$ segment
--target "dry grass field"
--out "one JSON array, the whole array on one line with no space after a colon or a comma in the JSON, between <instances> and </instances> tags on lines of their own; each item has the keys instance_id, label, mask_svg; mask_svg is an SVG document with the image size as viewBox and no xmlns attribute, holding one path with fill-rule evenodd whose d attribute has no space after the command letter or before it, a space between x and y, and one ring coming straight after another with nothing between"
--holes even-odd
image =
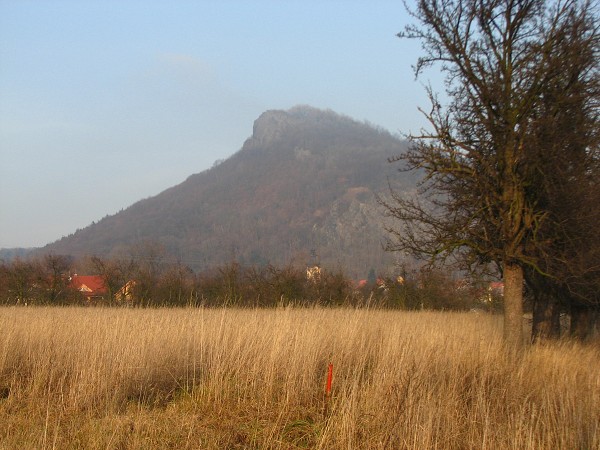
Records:
<instances>
[{"instance_id":1,"label":"dry grass field","mask_svg":"<svg viewBox=\"0 0 600 450\"><path fill-rule=\"evenodd\" d=\"M201 449L268 448L371 449L397 448L440 449L589 449L600 448L600 347L566 342L531 348L512 362L501 349L501 317L469 313L404 312L357 309L112 309L90 308L5 308L0 309L0 449L123 449L178 448ZM324 389L329 361L334 364L332 397L325 406Z\"/></svg>"}]
</instances>

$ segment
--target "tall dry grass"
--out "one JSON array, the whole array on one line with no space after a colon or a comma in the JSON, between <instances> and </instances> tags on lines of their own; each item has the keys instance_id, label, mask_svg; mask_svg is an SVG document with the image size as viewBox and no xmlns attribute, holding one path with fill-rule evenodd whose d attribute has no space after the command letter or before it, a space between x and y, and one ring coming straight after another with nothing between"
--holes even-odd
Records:
<instances>
[{"instance_id":1,"label":"tall dry grass","mask_svg":"<svg viewBox=\"0 0 600 450\"><path fill-rule=\"evenodd\" d=\"M0 308L0 448L86 448L143 449L154 448L318 448L322 449L445 448L585 449L600 448L600 349L568 342L532 348L514 362L501 350L501 322L497 316L457 313L409 312L343 309L277 309L273 310L187 309ZM331 401L325 406L323 393L328 362L335 364Z\"/></svg>"}]
</instances>

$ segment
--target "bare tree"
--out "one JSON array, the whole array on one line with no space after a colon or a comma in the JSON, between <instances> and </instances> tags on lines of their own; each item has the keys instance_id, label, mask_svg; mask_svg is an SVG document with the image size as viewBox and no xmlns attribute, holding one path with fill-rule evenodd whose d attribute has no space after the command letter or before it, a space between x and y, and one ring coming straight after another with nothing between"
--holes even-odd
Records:
<instances>
[{"instance_id":1,"label":"bare tree","mask_svg":"<svg viewBox=\"0 0 600 450\"><path fill-rule=\"evenodd\" d=\"M136 283L134 289L134 295L138 303L143 306L149 306L155 304L161 304L165 299L156 298L157 292L156 288L162 275L166 268L166 249L161 243L151 240L143 240L132 245L130 250L131 254L131 259L136 262L136 268L134 275Z\"/></svg>"},{"instance_id":2,"label":"bare tree","mask_svg":"<svg viewBox=\"0 0 600 450\"><path fill-rule=\"evenodd\" d=\"M5 289L3 303L21 305L25 305L39 303L42 301L45 289L46 291L44 270L38 259L22 259L18 257L9 263L3 263L0 275L3 279L1 285Z\"/></svg>"},{"instance_id":3,"label":"bare tree","mask_svg":"<svg viewBox=\"0 0 600 450\"><path fill-rule=\"evenodd\" d=\"M414 68L418 76L424 68L438 63L445 74L448 105L444 107L432 88L428 89L432 110L424 113L433 130L411 138L414 144L407 153L396 158L405 162L405 170L420 169L425 175L417 197L410 198L393 191L391 200L383 202L391 216L399 219L390 231L393 237L388 246L389 250L407 251L419 257L427 257L432 264L453 257L469 268L495 262L504 280L504 338L507 348L518 351L523 345L523 289L525 268L546 275L540 262L552 254L541 232L553 220L548 210L539 201L547 195L533 184L540 159L532 156L532 137L539 121L543 103L551 101L547 90L562 74L556 70L557 53L565 49L564 31L574 17L589 21L591 5L573 0L549 2L541 0L418 0L416 11L410 11L419 24L408 26L399 37L420 39L425 53Z\"/></svg>"},{"instance_id":4,"label":"bare tree","mask_svg":"<svg viewBox=\"0 0 600 450\"><path fill-rule=\"evenodd\" d=\"M43 277L43 281L42 285L45 289L45 296L48 303L53 304L66 300L66 295L69 282L69 274L73 264L72 257L64 255L48 254L43 257L42 269Z\"/></svg>"},{"instance_id":5,"label":"bare tree","mask_svg":"<svg viewBox=\"0 0 600 450\"><path fill-rule=\"evenodd\" d=\"M99 274L103 279L108 292L108 297L112 303L116 293L131 279L138 269L138 264L131 258L127 258L123 257L119 258L105 259L96 255L89 258L88 262L94 273Z\"/></svg>"},{"instance_id":6,"label":"bare tree","mask_svg":"<svg viewBox=\"0 0 600 450\"><path fill-rule=\"evenodd\" d=\"M554 45L541 48L539 52L547 52L545 69L552 75L543 87L532 121L527 142L527 164L538 207L547 211L547 218L539 229L538 237L545 245L538 248L539 270L526 269L526 278L533 291L533 340L557 337L560 333L558 314L565 310L572 310L572 330L582 338L586 334L577 329L577 315L598 303L597 293L600 286L600 241L596 230L600 219L600 189L598 178L600 174L600 136L598 107L600 103L599 38L597 19L585 7L566 10L564 24L553 32Z\"/></svg>"}]
</instances>

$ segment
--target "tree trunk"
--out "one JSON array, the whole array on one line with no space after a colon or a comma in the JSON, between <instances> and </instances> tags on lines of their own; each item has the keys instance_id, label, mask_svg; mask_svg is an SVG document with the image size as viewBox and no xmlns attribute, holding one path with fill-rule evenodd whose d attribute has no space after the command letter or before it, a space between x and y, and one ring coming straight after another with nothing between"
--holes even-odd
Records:
<instances>
[{"instance_id":1,"label":"tree trunk","mask_svg":"<svg viewBox=\"0 0 600 450\"><path fill-rule=\"evenodd\" d=\"M574 304L571 307L571 316L570 335L574 338L583 341L587 339L591 334L593 322L593 311L590 307Z\"/></svg>"},{"instance_id":2,"label":"tree trunk","mask_svg":"<svg viewBox=\"0 0 600 450\"><path fill-rule=\"evenodd\" d=\"M509 351L520 352L523 348L524 343L523 338L523 270L521 266L514 264L505 264L504 270L504 344Z\"/></svg>"},{"instance_id":3,"label":"tree trunk","mask_svg":"<svg viewBox=\"0 0 600 450\"><path fill-rule=\"evenodd\" d=\"M555 298L550 294L542 293L537 292L535 296L533 308L532 339L533 344L553 339L558 339L560 336L560 310L559 305Z\"/></svg>"},{"instance_id":4,"label":"tree trunk","mask_svg":"<svg viewBox=\"0 0 600 450\"><path fill-rule=\"evenodd\" d=\"M559 302L555 302L554 305L551 317L551 339L559 339L561 336L561 306Z\"/></svg>"}]
</instances>

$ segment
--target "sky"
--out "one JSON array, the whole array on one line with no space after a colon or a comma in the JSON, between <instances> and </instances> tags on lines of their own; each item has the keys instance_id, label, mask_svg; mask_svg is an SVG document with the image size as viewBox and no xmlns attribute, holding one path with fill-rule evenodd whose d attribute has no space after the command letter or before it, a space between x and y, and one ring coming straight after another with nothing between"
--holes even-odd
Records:
<instances>
[{"instance_id":1,"label":"sky","mask_svg":"<svg viewBox=\"0 0 600 450\"><path fill-rule=\"evenodd\" d=\"M395 37L411 20L401 0L203 1L0 0L0 248L43 246L148 197L154 196L237 152L252 133L253 122L264 110L289 108L301 104L330 110L383 127L393 133L417 132L427 124L417 109L428 105L424 87L436 73L416 81L412 67L421 52L419 43Z\"/></svg>"}]
</instances>

